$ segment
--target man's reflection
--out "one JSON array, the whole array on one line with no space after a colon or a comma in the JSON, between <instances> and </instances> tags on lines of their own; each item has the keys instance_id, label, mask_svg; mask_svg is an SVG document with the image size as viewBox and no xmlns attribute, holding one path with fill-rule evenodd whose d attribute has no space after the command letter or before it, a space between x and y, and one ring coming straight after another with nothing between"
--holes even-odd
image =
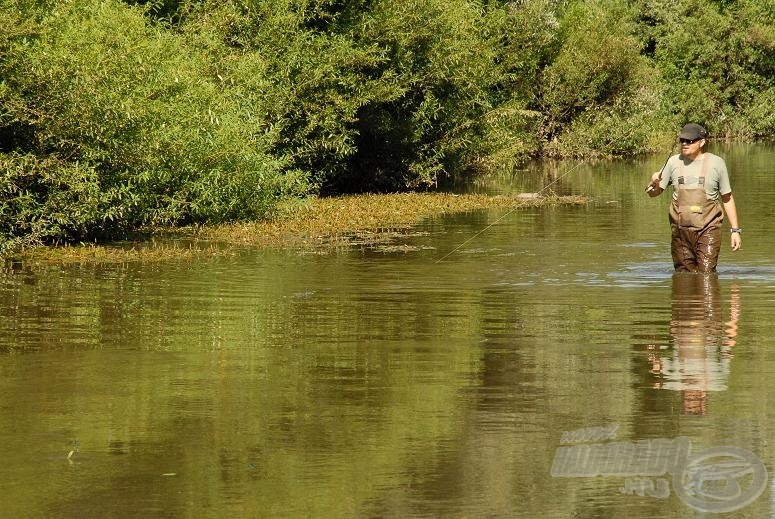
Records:
<instances>
[{"instance_id":1,"label":"man's reflection","mask_svg":"<svg viewBox=\"0 0 775 519\"><path fill-rule=\"evenodd\" d=\"M648 356L652 366L651 373L658 377L653 388L682 391L683 412L689 414L705 414L707 410L708 391L725 391L732 355L732 348L735 344L740 310L740 297L738 287L733 285L730 300L730 319L725 322L722 313L722 304L717 274L675 273L672 280L672 317L670 323L671 348Z\"/></svg>"}]
</instances>

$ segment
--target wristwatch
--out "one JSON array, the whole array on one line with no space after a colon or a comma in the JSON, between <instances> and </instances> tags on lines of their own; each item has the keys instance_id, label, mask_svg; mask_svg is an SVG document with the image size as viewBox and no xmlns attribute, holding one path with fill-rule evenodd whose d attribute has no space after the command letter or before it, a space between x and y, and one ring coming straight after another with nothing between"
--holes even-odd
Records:
<instances>
[{"instance_id":1,"label":"wristwatch","mask_svg":"<svg viewBox=\"0 0 775 519\"><path fill-rule=\"evenodd\" d=\"M737 228L733 227L734 228L730 228L730 232L733 233L742 233L742 229L741 228Z\"/></svg>"}]
</instances>

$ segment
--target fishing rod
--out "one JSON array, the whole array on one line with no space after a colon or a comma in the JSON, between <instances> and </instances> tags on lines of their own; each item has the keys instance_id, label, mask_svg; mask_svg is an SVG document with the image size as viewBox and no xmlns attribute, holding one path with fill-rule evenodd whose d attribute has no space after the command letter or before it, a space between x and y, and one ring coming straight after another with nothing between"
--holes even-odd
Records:
<instances>
[{"instance_id":1,"label":"fishing rod","mask_svg":"<svg viewBox=\"0 0 775 519\"><path fill-rule=\"evenodd\" d=\"M667 165L670 159L675 151L675 144L673 144L670 153L667 158L664 164L660 170L658 179L660 183L661 181L664 169ZM654 190L654 186L652 181L645 189L645 193L649 193Z\"/></svg>"},{"instance_id":2,"label":"fishing rod","mask_svg":"<svg viewBox=\"0 0 775 519\"><path fill-rule=\"evenodd\" d=\"M445 259L476 238L481 235L502 220L514 212L514 211L519 208L518 206L511 209L496 220L469 238L439 259L435 263L437 264L441 262ZM563 178L582 165L584 162L579 162L560 176L551 182L547 184L534 194L537 197L542 192Z\"/></svg>"}]
</instances>

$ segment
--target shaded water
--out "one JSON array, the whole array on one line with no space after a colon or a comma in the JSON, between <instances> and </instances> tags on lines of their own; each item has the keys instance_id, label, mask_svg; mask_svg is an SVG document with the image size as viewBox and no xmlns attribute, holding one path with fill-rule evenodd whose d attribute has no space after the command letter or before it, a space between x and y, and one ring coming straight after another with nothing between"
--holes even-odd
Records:
<instances>
[{"instance_id":1,"label":"shaded water","mask_svg":"<svg viewBox=\"0 0 775 519\"><path fill-rule=\"evenodd\" d=\"M642 193L649 175L665 158L581 166L551 187L557 192L591 195L590 205L453 215L424 222L401 253L367 248L315 256L273 251L246 251L234 257L150 264L9 271L0 276L0 375L1 517L616 517L647 518L704 516L671 492L666 499L622 493L625 477L553 477L551 471L564 432L614 424L617 442L688 437L695 451L725 445L751 451L773 475L775 414L768 402L775 373L772 308L775 297L775 245L769 233L773 210L775 147L755 144L713 150L727 158L744 233L742 251L732 254L725 242L718 277L672 276L666 215L667 197L651 200ZM502 193L535 191L573 167L566 164L517 176L486 179L470 189ZM764 492L748 505L724 517L775 517L775 495L770 477Z\"/></svg>"}]
</instances>

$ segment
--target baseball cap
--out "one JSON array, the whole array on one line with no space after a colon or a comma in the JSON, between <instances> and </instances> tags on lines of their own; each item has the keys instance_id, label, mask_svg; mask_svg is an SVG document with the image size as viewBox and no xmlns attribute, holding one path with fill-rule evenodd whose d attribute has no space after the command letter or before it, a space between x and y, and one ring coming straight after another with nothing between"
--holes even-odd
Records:
<instances>
[{"instance_id":1,"label":"baseball cap","mask_svg":"<svg viewBox=\"0 0 775 519\"><path fill-rule=\"evenodd\" d=\"M689 123L684 126L679 134L679 138L684 139L688 139L692 140L699 139L707 137L707 130L703 127L698 124L694 123Z\"/></svg>"}]
</instances>

